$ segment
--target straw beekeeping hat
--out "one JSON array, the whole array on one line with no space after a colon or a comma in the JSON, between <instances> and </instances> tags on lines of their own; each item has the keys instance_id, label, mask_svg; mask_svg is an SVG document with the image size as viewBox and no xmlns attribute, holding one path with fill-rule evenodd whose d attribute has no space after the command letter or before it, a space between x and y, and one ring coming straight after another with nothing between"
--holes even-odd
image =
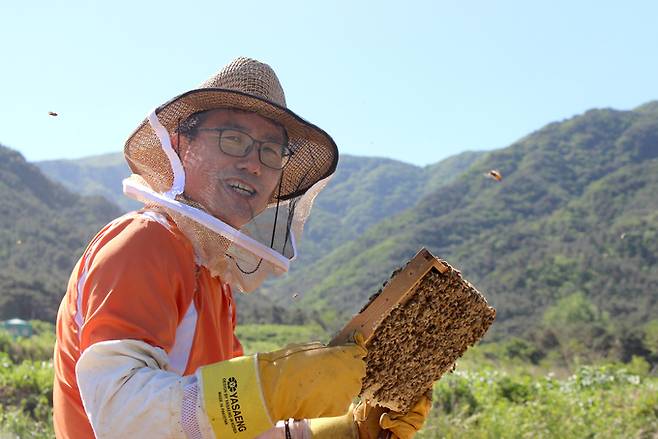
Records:
<instances>
[{"instance_id":1,"label":"straw beekeeping hat","mask_svg":"<svg viewBox=\"0 0 658 439\"><path fill-rule=\"evenodd\" d=\"M287 132L290 148L293 154L283 172L280 191L276 190L269 202L292 199L304 194L309 188L335 171L338 159L338 152L335 142L326 132L301 118L287 108L284 93L278 78L270 66L252 59L240 57L234 60L197 88L177 96L156 109L157 118L171 136L179 124L194 113L220 108L233 108L257 113L283 126ZM170 162L149 122L146 118L131 135L125 144L124 153L131 170L144 178L153 189L159 192L166 192L173 186L174 174Z\"/></svg>"}]
</instances>

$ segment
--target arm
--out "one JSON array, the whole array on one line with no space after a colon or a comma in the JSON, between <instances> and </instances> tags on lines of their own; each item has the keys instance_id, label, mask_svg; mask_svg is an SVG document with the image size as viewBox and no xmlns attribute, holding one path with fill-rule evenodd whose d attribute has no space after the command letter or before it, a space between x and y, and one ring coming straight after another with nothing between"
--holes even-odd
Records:
<instances>
[{"instance_id":1,"label":"arm","mask_svg":"<svg viewBox=\"0 0 658 439\"><path fill-rule=\"evenodd\" d=\"M275 352L221 362L201 368L193 377L181 377L166 370L167 362L165 353L142 342L130 340L100 342L90 347L80 358L76 372L85 410L98 438L123 436L130 437L146 435L150 437L253 437L273 427L272 419L295 417L328 416L341 412L360 388L361 370L355 375L348 369L359 362L366 352L358 345L327 348L317 343L291 346ZM218 397L228 403L216 411L211 404ZM215 386L214 382L229 383L227 393L225 385ZM231 379L236 377L235 385L232 389Z\"/></svg>"},{"instance_id":2,"label":"arm","mask_svg":"<svg viewBox=\"0 0 658 439\"><path fill-rule=\"evenodd\" d=\"M186 437L185 431L193 427L183 425L182 409L186 386L195 386L195 376L182 377L172 372L166 372L167 356L163 350L136 340L112 340L97 343L89 347L81 356L76 367L76 375L85 410L97 438L116 437ZM206 434L200 437L211 437Z\"/></svg>"},{"instance_id":3,"label":"arm","mask_svg":"<svg viewBox=\"0 0 658 439\"><path fill-rule=\"evenodd\" d=\"M194 279L179 273L194 272L181 266L187 259L179 244L158 235L169 232L158 224L149 234L141 230L118 243L114 240L94 254L87 275L81 287L83 319L80 336L82 354L77 362L76 374L84 408L97 437L186 437L235 437L252 437L270 428L276 419L332 416L344 412L352 398L358 393L365 366L362 360L366 350L355 344L329 348L317 344L297 345L271 353L222 361L200 368L193 377L182 377L170 371L167 354L175 342L176 328L185 312L184 305L190 303L189 293L194 291ZM226 383L236 379L239 387L238 395Z\"/></svg>"},{"instance_id":4,"label":"arm","mask_svg":"<svg viewBox=\"0 0 658 439\"><path fill-rule=\"evenodd\" d=\"M170 370L168 354L175 344L176 330L192 301L196 283L193 253L188 243L171 228L142 216L136 216L115 223L96 238L84 254L84 270L77 283L77 315L80 356L76 364L76 380L86 414L97 437L139 436L184 437L181 422L181 408L186 389L195 377L182 377Z\"/></svg>"}]
</instances>

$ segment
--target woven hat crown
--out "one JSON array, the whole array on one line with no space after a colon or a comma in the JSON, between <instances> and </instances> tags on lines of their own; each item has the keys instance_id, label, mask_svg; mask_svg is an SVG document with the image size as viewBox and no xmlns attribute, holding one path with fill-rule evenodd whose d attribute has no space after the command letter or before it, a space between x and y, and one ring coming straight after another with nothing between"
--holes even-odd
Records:
<instances>
[{"instance_id":1,"label":"woven hat crown","mask_svg":"<svg viewBox=\"0 0 658 439\"><path fill-rule=\"evenodd\" d=\"M229 64L225 66L212 77L200 84L199 88L220 88L238 91L270 101L283 107L286 107L285 95L282 87L273 69L268 65L250 58L240 57L234 60Z\"/></svg>"}]
</instances>

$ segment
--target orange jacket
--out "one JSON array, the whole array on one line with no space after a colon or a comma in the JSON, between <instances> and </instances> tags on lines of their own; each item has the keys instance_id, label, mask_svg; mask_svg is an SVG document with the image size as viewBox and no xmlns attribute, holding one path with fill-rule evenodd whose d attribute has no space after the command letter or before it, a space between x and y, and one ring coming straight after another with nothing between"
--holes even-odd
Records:
<instances>
[{"instance_id":1,"label":"orange jacket","mask_svg":"<svg viewBox=\"0 0 658 439\"><path fill-rule=\"evenodd\" d=\"M197 265L191 244L170 220L157 213L142 211L128 214L105 226L92 240L73 270L66 293L60 305L57 320L57 341L54 354L55 379L54 384L54 424L57 437L81 439L95 437L84 409L76 379L75 366L83 351L96 343L114 340L137 340L165 351L169 362L167 370L182 375L191 375L201 366L243 355L242 347L234 334L236 319L235 303L229 285L214 277L202 266Z\"/></svg>"}]
</instances>

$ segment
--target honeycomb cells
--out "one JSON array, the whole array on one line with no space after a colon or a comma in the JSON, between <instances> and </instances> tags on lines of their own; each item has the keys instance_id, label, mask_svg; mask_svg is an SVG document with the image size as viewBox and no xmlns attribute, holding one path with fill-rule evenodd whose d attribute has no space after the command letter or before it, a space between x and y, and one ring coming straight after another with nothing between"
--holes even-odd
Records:
<instances>
[{"instance_id":1,"label":"honeycomb cells","mask_svg":"<svg viewBox=\"0 0 658 439\"><path fill-rule=\"evenodd\" d=\"M446 372L454 370L456 360L483 336L495 319L495 310L488 305L484 297L454 269L442 261L449 268L444 274L432 267L406 296L406 300L393 309L379 324L367 344L366 370L361 397L392 410L405 412ZM374 300L377 294L369 300Z\"/></svg>"}]
</instances>

